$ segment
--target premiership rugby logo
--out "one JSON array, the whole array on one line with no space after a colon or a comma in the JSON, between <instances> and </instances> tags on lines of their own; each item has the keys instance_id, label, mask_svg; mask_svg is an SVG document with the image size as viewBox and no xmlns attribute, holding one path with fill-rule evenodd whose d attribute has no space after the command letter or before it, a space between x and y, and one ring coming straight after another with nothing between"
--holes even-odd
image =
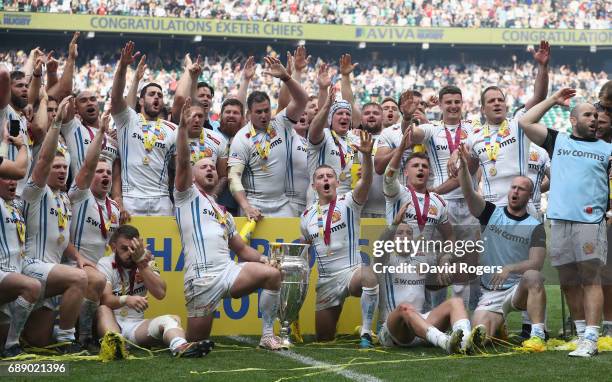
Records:
<instances>
[{"instance_id":1,"label":"premiership rugby logo","mask_svg":"<svg viewBox=\"0 0 612 382\"><path fill-rule=\"evenodd\" d=\"M594 245L591 243L585 243L583 246L583 251L586 255L590 255L594 253Z\"/></svg>"},{"instance_id":2,"label":"premiership rugby logo","mask_svg":"<svg viewBox=\"0 0 612 382\"><path fill-rule=\"evenodd\" d=\"M428 212L429 215L435 215L433 216L437 215L438 211L436 207L434 206L430 206Z\"/></svg>"}]
</instances>

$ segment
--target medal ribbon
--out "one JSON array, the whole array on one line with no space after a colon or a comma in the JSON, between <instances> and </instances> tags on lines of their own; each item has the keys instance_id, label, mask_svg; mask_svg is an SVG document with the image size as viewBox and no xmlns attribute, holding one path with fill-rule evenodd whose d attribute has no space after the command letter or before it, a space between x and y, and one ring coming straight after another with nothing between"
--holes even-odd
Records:
<instances>
[{"instance_id":1,"label":"medal ribbon","mask_svg":"<svg viewBox=\"0 0 612 382\"><path fill-rule=\"evenodd\" d=\"M100 221L100 227L101 233L104 239L108 239L108 233L111 227L112 219L112 212L110 200L107 196L105 199L105 204L107 212L108 217L108 221L105 221L102 207L96 200L96 204L98 209Z\"/></svg>"},{"instance_id":2,"label":"medal ribbon","mask_svg":"<svg viewBox=\"0 0 612 382\"><path fill-rule=\"evenodd\" d=\"M418 199L416 192L413 187L409 185L408 188L411 194L413 205L414 203L415 213L420 233L422 233L427 222L427 218L429 209L430 201L430 194L426 191L425 193L423 211L421 211Z\"/></svg>"},{"instance_id":3,"label":"medal ribbon","mask_svg":"<svg viewBox=\"0 0 612 382\"><path fill-rule=\"evenodd\" d=\"M219 223L224 227L226 226L228 218L228 213L222 210L217 205L214 201L210 199L208 195L202 192L201 192L204 197L208 200L215 213L216 218Z\"/></svg>"},{"instance_id":4,"label":"medal ribbon","mask_svg":"<svg viewBox=\"0 0 612 382\"><path fill-rule=\"evenodd\" d=\"M338 150L340 155L341 169L342 171L345 168L347 163L351 161L353 153L350 144L350 140L347 135L347 153L344 153L342 146L340 142L340 138L338 136L335 131L331 130L331 134L335 144Z\"/></svg>"},{"instance_id":5,"label":"medal ribbon","mask_svg":"<svg viewBox=\"0 0 612 382\"><path fill-rule=\"evenodd\" d=\"M144 147L148 154L150 153L159 137L161 134L162 119L158 118L156 121L153 131L153 134L150 133L149 125L145 118L141 113L139 116L141 121L141 125L144 136Z\"/></svg>"},{"instance_id":6,"label":"medal ribbon","mask_svg":"<svg viewBox=\"0 0 612 382\"><path fill-rule=\"evenodd\" d=\"M461 140L461 121L455 133L454 142L453 142L451 134L449 130L449 129L444 126L446 135L446 138L448 146L449 151L451 154L457 149L460 144Z\"/></svg>"},{"instance_id":7,"label":"medal ribbon","mask_svg":"<svg viewBox=\"0 0 612 382\"><path fill-rule=\"evenodd\" d=\"M66 227L67 223L67 213L64 212L64 208L66 205L61 194L61 192L56 192L55 194L54 192L54 197L56 204L56 208L58 216L58 225L60 233L63 232Z\"/></svg>"},{"instance_id":8,"label":"medal ribbon","mask_svg":"<svg viewBox=\"0 0 612 382\"><path fill-rule=\"evenodd\" d=\"M273 130L271 126L272 125L268 125L264 134L262 138L258 140L257 137L257 133L252 124L251 123L248 135L252 143L255 147L257 152L262 160L267 160L269 156L270 152L271 144L271 138Z\"/></svg>"},{"instance_id":9,"label":"medal ribbon","mask_svg":"<svg viewBox=\"0 0 612 382\"><path fill-rule=\"evenodd\" d=\"M500 147L500 142L501 144L502 137L506 132L508 128L507 120L504 120L501 125L496 135L495 144L491 147L491 136L488 124L484 126L484 140L486 152L489 159L495 164Z\"/></svg>"},{"instance_id":10,"label":"medal ribbon","mask_svg":"<svg viewBox=\"0 0 612 382\"><path fill-rule=\"evenodd\" d=\"M190 142L190 146L191 160L192 164L196 163L199 160L208 156L205 154L206 150L205 140L206 134L205 130L203 129L200 135L199 142ZM198 149L197 151L196 153L196 149Z\"/></svg>"},{"instance_id":11,"label":"medal ribbon","mask_svg":"<svg viewBox=\"0 0 612 382\"><path fill-rule=\"evenodd\" d=\"M120 277L121 283L121 295L126 295L125 283L123 275L124 267L120 266L115 253L115 260L112 264L113 269L117 269ZM133 294L135 279L136 274L137 270L137 266L135 264L134 267L129 269L129 290L128 294L131 295Z\"/></svg>"},{"instance_id":12,"label":"medal ribbon","mask_svg":"<svg viewBox=\"0 0 612 382\"><path fill-rule=\"evenodd\" d=\"M25 232L26 234L25 222L22 215L17 208L16 208L9 202L5 201L5 205L15 223L19 242L22 246L25 242Z\"/></svg>"},{"instance_id":13,"label":"medal ribbon","mask_svg":"<svg viewBox=\"0 0 612 382\"><path fill-rule=\"evenodd\" d=\"M332 217L335 210L336 202L336 197L330 202L325 225L324 227L323 222L323 216L320 204L321 203L317 202L317 222L319 230L319 236L322 237L325 245L329 246L331 242L331 229Z\"/></svg>"},{"instance_id":14,"label":"medal ribbon","mask_svg":"<svg viewBox=\"0 0 612 382\"><path fill-rule=\"evenodd\" d=\"M88 134L90 138L90 142L93 142L94 138L94 134L95 135L93 131L89 126L83 125L88 132ZM107 140L106 135L106 133L103 140L102 149L103 151L106 147Z\"/></svg>"}]
</instances>

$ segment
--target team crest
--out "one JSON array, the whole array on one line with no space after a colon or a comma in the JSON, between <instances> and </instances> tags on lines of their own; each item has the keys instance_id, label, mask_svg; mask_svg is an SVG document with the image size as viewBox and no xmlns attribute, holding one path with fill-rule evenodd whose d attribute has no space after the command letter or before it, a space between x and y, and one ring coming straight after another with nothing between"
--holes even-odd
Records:
<instances>
[{"instance_id":1,"label":"team crest","mask_svg":"<svg viewBox=\"0 0 612 382\"><path fill-rule=\"evenodd\" d=\"M594 246L592 243L588 242L583 245L583 251L586 255L590 255L594 253Z\"/></svg>"},{"instance_id":2,"label":"team crest","mask_svg":"<svg viewBox=\"0 0 612 382\"><path fill-rule=\"evenodd\" d=\"M275 129L271 129L270 134L270 139L272 139L276 137L277 135L276 131Z\"/></svg>"},{"instance_id":3,"label":"team crest","mask_svg":"<svg viewBox=\"0 0 612 382\"><path fill-rule=\"evenodd\" d=\"M429 207L429 209L428 214L431 215L435 215L433 216L437 215L438 211L436 207L432 205L432 206Z\"/></svg>"},{"instance_id":4,"label":"team crest","mask_svg":"<svg viewBox=\"0 0 612 382\"><path fill-rule=\"evenodd\" d=\"M532 161L538 161L539 157L538 153L535 151L531 151L530 154L529 160Z\"/></svg>"},{"instance_id":5,"label":"team crest","mask_svg":"<svg viewBox=\"0 0 612 382\"><path fill-rule=\"evenodd\" d=\"M465 130L461 129L460 139L463 140L467 139L468 137L467 132Z\"/></svg>"},{"instance_id":6,"label":"team crest","mask_svg":"<svg viewBox=\"0 0 612 382\"><path fill-rule=\"evenodd\" d=\"M117 215L115 214L111 214L111 224L117 224L118 222Z\"/></svg>"},{"instance_id":7,"label":"team crest","mask_svg":"<svg viewBox=\"0 0 612 382\"><path fill-rule=\"evenodd\" d=\"M338 222L341 218L341 213L338 211L334 211L332 215L332 223L334 223Z\"/></svg>"},{"instance_id":8,"label":"team crest","mask_svg":"<svg viewBox=\"0 0 612 382\"><path fill-rule=\"evenodd\" d=\"M498 133L502 139L510 135L510 131L509 129L505 129L501 130L501 128L498 132Z\"/></svg>"},{"instance_id":9,"label":"team crest","mask_svg":"<svg viewBox=\"0 0 612 382\"><path fill-rule=\"evenodd\" d=\"M158 139L160 140L164 140L165 138L165 134L162 132L160 132Z\"/></svg>"},{"instance_id":10,"label":"team crest","mask_svg":"<svg viewBox=\"0 0 612 382\"><path fill-rule=\"evenodd\" d=\"M204 157L212 157L212 150L209 148L207 148L200 154Z\"/></svg>"}]
</instances>

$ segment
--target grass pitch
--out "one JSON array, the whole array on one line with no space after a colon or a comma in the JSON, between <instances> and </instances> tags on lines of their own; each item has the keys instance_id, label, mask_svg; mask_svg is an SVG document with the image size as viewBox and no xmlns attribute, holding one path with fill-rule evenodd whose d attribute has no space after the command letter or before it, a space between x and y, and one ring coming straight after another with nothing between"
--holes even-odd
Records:
<instances>
[{"instance_id":1,"label":"grass pitch","mask_svg":"<svg viewBox=\"0 0 612 382\"><path fill-rule=\"evenodd\" d=\"M577 359L568 357L566 351L552 351L535 354L522 354L505 345L488 348L488 353L475 357L448 356L440 349L428 347L409 349L393 349L379 348L363 351L357 349L357 336L342 336L334 343L321 344L313 343L313 338L307 336L305 344L296 345L290 352L271 352L254 348L259 338L253 337L214 337L217 347L207 356L200 359L172 359L167 352L156 352L152 358L143 352L134 352L140 359L103 363L96 361L69 361L70 374L59 377L43 377L47 380L76 381L108 381L112 380L157 381L174 381L191 380L228 382L233 381L338 381L353 380L369 382L374 381L403 381L408 380L431 381L527 381L532 382L546 380L608 380L612 374L612 353L605 352L591 359ZM548 286L547 290L548 302L548 327L554 337L561 327L561 312L558 286ZM519 330L521 321L521 314L513 313L510 317L510 330ZM18 380L3 376L2 380Z\"/></svg>"}]
</instances>

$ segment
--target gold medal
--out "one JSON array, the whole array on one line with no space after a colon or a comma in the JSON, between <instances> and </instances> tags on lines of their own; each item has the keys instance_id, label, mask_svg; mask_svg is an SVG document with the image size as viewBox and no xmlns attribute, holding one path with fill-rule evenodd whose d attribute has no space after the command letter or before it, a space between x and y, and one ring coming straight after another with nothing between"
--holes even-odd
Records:
<instances>
[{"instance_id":1,"label":"gold medal","mask_svg":"<svg viewBox=\"0 0 612 382\"><path fill-rule=\"evenodd\" d=\"M497 171L495 167L491 167L489 170L489 175L493 177L497 175Z\"/></svg>"},{"instance_id":2,"label":"gold medal","mask_svg":"<svg viewBox=\"0 0 612 382\"><path fill-rule=\"evenodd\" d=\"M345 181L347 178L347 177L346 173L342 172L342 174L341 172L339 178L341 181Z\"/></svg>"},{"instance_id":3,"label":"gold medal","mask_svg":"<svg viewBox=\"0 0 612 382\"><path fill-rule=\"evenodd\" d=\"M143 157L143 165L149 165L150 161L149 157L148 156L144 156L146 157Z\"/></svg>"},{"instance_id":4,"label":"gold medal","mask_svg":"<svg viewBox=\"0 0 612 382\"><path fill-rule=\"evenodd\" d=\"M58 245L60 245L64 242L65 238L63 234L60 234L57 240Z\"/></svg>"}]
</instances>

